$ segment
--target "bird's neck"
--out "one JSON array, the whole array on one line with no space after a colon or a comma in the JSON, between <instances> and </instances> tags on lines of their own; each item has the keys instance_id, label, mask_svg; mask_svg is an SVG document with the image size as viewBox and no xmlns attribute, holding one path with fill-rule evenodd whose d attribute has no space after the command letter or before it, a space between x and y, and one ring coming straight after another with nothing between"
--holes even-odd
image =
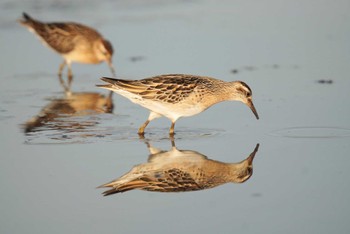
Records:
<instances>
[{"instance_id":1,"label":"bird's neck","mask_svg":"<svg viewBox=\"0 0 350 234\"><path fill-rule=\"evenodd\" d=\"M220 83L217 88L218 92L222 93L220 94L222 95L215 95L215 102L214 104L219 102L231 100L234 100L235 88L235 86L233 82L222 82L224 83Z\"/></svg>"}]
</instances>

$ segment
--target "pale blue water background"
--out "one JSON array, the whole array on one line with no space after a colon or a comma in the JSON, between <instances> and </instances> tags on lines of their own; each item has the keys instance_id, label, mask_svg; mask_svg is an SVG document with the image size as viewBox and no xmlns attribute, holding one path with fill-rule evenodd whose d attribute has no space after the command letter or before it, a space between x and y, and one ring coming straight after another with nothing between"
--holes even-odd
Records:
<instances>
[{"instance_id":1,"label":"pale blue water background","mask_svg":"<svg viewBox=\"0 0 350 234\"><path fill-rule=\"evenodd\" d=\"M349 1L186 1L29 1L0 1L0 8L0 130L1 153L0 160L0 233L349 233L350 198L350 179L347 173L350 161L350 88L349 68L350 60ZM119 77L135 79L166 73L186 73L211 76L225 80L242 80L249 84L253 91L254 102L261 119L257 121L249 109L241 103L221 103L194 117L178 120L176 127L176 144L179 149L195 150L215 160L226 162L236 162L244 159L259 142L261 148L254 159L254 175L244 184L228 184L214 189L195 192L166 194L135 191L104 197L96 187L122 175L134 166L147 160L148 150L136 133L138 127L149 116L147 111L116 95L114 114L95 114L63 120L72 123L90 122L90 126L76 130L67 129L53 130L48 128L29 135L23 133L21 125L40 112L52 99L63 96L56 74L61 58L40 44L36 38L14 21L21 16L22 10L39 19L50 21L63 20L77 21L95 27L113 43L115 50L114 63ZM106 64L94 66L73 64L74 75L73 91L107 93L93 86L100 83L98 77L111 75ZM171 123L165 119L158 119L148 126L146 136L154 146L167 150L171 146L166 134ZM318 80L332 80L331 84L319 83ZM143 59L134 62L130 59L139 56ZM238 74L231 73L237 68Z\"/></svg>"}]
</instances>

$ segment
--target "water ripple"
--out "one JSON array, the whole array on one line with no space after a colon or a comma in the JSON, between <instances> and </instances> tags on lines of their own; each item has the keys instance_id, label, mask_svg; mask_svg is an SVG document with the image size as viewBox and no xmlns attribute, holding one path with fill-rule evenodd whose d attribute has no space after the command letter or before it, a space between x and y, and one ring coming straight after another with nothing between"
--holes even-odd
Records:
<instances>
[{"instance_id":1,"label":"water ripple","mask_svg":"<svg viewBox=\"0 0 350 234\"><path fill-rule=\"evenodd\" d=\"M133 141L141 139L137 133L137 129L129 126L117 127L97 126L93 126L83 129L41 129L37 131L26 134L25 144L86 144L100 142L127 141ZM199 139L221 135L225 133L225 131L220 129L201 129L191 130L183 128L184 129L179 128L174 137L177 140L192 140ZM167 128L153 128L151 132L145 134L145 138L154 142L159 142L164 140L168 141L170 139Z\"/></svg>"},{"instance_id":2,"label":"water ripple","mask_svg":"<svg viewBox=\"0 0 350 234\"><path fill-rule=\"evenodd\" d=\"M319 126L303 126L299 127L293 127L280 129L270 132L268 135L279 137L296 138L337 138L350 137L350 129L341 127Z\"/></svg>"}]
</instances>

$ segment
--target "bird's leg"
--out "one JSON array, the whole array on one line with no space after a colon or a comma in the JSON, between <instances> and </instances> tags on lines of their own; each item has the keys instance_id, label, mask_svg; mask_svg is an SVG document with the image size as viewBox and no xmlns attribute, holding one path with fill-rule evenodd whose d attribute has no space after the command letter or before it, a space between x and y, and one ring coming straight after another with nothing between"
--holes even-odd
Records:
<instances>
[{"instance_id":1,"label":"bird's leg","mask_svg":"<svg viewBox=\"0 0 350 234\"><path fill-rule=\"evenodd\" d=\"M147 140L144 135L145 134L139 134L139 139L145 142L148 148L148 144L149 144Z\"/></svg>"},{"instance_id":2,"label":"bird's leg","mask_svg":"<svg viewBox=\"0 0 350 234\"><path fill-rule=\"evenodd\" d=\"M65 83L62 77L62 72L66 64L66 61L65 61L61 64L60 65L58 73L58 76L60 83L64 90L66 94L69 93L69 89Z\"/></svg>"},{"instance_id":3,"label":"bird's leg","mask_svg":"<svg viewBox=\"0 0 350 234\"><path fill-rule=\"evenodd\" d=\"M106 100L106 105L105 103L106 108L106 112L108 113L112 113L114 108L112 97L113 91L110 91L110 92Z\"/></svg>"},{"instance_id":4,"label":"bird's leg","mask_svg":"<svg viewBox=\"0 0 350 234\"><path fill-rule=\"evenodd\" d=\"M140 128L139 127L138 134L140 135L144 135L144 131L147 126L153 119L161 117L161 115L155 112L151 111L149 116L148 118Z\"/></svg>"},{"instance_id":5,"label":"bird's leg","mask_svg":"<svg viewBox=\"0 0 350 234\"><path fill-rule=\"evenodd\" d=\"M150 122L150 121L148 118L139 129L138 132L138 134L143 136L144 135L144 131L147 126Z\"/></svg>"},{"instance_id":6,"label":"bird's leg","mask_svg":"<svg viewBox=\"0 0 350 234\"><path fill-rule=\"evenodd\" d=\"M66 64L67 64L65 60L64 60L62 64L60 64L58 74L58 76L62 76L62 72Z\"/></svg>"},{"instance_id":7,"label":"bird's leg","mask_svg":"<svg viewBox=\"0 0 350 234\"><path fill-rule=\"evenodd\" d=\"M175 142L174 135L170 135L171 144L172 148L176 148Z\"/></svg>"},{"instance_id":8,"label":"bird's leg","mask_svg":"<svg viewBox=\"0 0 350 234\"><path fill-rule=\"evenodd\" d=\"M68 87L70 91L71 88L71 84L73 80L73 76L72 72L71 65L70 63L66 64L68 65Z\"/></svg>"},{"instance_id":9,"label":"bird's leg","mask_svg":"<svg viewBox=\"0 0 350 234\"><path fill-rule=\"evenodd\" d=\"M172 122L169 132L169 134L172 138L173 137L175 133L174 132L175 122Z\"/></svg>"},{"instance_id":10,"label":"bird's leg","mask_svg":"<svg viewBox=\"0 0 350 234\"><path fill-rule=\"evenodd\" d=\"M62 76L58 75L59 80L62 87L63 87L64 91L66 94L69 93L69 89L66 85L63 79L62 80Z\"/></svg>"},{"instance_id":11,"label":"bird's leg","mask_svg":"<svg viewBox=\"0 0 350 234\"><path fill-rule=\"evenodd\" d=\"M108 98L112 98L114 92L113 91L109 91L111 92L109 93Z\"/></svg>"},{"instance_id":12,"label":"bird's leg","mask_svg":"<svg viewBox=\"0 0 350 234\"><path fill-rule=\"evenodd\" d=\"M113 76L116 77L116 73L114 68L112 64L110 64L110 69Z\"/></svg>"}]
</instances>

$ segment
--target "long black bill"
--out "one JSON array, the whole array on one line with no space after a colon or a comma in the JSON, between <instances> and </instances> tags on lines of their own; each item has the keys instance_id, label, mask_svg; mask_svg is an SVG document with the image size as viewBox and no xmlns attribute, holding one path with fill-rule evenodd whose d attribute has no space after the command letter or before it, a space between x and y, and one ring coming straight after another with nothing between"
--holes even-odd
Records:
<instances>
[{"instance_id":1,"label":"long black bill","mask_svg":"<svg viewBox=\"0 0 350 234\"><path fill-rule=\"evenodd\" d=\"M254 114L257 120L258 118L259 120L259 116L252 101L250 99L247 104L250 108Z\"/></svg>"},{"instance_id":2,"label":"long black bill","mask_svg":"<svg viewBox=\"0 0 350 234\"><path fill-rule=\"evenodd\" d=\"M261 144L258 143L255 148L254 150L246 160L248 160L249 164L252 164L254 158L259 148L259 145Z\"/></svg>"},{"instance_id":3,"label":"long black bill","mask_svg":"<svg viewBox=\"0 0 350 234\"><path fill-rule=\"evenodd\" d=\"M111 71L113 77L116 77L116 74L115 69L113 65L111 60L107 61L107 63Z\"/></svg>"}]
</instances>

